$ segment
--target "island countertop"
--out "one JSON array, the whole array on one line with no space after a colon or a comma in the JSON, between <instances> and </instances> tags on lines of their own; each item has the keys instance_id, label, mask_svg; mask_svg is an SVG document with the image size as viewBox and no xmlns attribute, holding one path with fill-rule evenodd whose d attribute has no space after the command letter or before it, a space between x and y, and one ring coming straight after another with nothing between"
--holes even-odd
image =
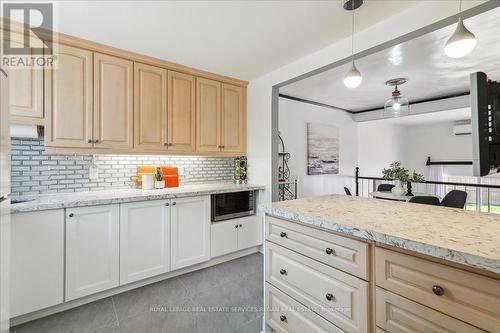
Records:
<instances>
[{"instance_id":1,"label":"island countertop","mask_svg":"<svg viewBox=\"0 0 500 333\"><path fill-rule=\"evenodd\" d=\"M264 190L264 185L223 183L212 183L209 184L185 185L173 188L167 188L159 190L123 189L113 190L80 192L64 193L28 196L13 198L15 200L28 200L28 201L11 205L11 213L27 212L41 210L56 209L74 207L79 207L140 201L169 199L174 198L234 192L256 190Z\"/></svg>"},{"instance_id":2,"label":"island countertop","mask_svg":"<svg viewBox=\"0 0 500 333\"><path fill-rule=\"evenodd\" d=\"M260 209L268 215L301 223L344 234L349 235L408 250L495 273L500 275L500 215L443 207L341 195L330 195L274 203L260 206Z\"/></svg>"}]
</instances>

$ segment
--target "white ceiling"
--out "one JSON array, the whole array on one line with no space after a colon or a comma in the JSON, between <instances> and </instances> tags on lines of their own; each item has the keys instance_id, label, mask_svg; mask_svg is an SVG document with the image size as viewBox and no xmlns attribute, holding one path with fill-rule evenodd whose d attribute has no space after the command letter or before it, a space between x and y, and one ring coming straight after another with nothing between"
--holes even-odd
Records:
<instances>
[{"instance_id":1,"label":"white ceiling","mask_svg":"<svg viewBox=\"0 0 500 333\"><path fill-rule=\"evenodd\" d=\"M333 1L58 1L57 31L160 58L193 67L243 79L251 80L346 37L350 35L350 15L341 7L341 0ZM366 29L372 25L417 4L418 1L381 0L367 1L356 13L358 17L358 30Z\"/></svg>"},{"instance_id":2,"label":"white ceiling","mask_svg":"<svg viewBox=\"0 0 500 333\"><path fill-rule=\"evenodd\" d=\"M399 77L405 77L410 80L399 88L403 95L414 101L450 95L469 91L469 74L476 71L485 71L491 79L500 80L500 7L463 21L467 27L477 36L478 43L475 49L466 57L459 59L451 59L446 56L443 49L444 44L454 30L455 25L444 28L357 60L356 64L363 76L363 83L357 89L348 89L343 84L343 78L348 69L349 65L341 66L281 88L280 93L311 100L354 111L383 107L384 103L391 95L393 88L385 86L384 82L389 79Z\"/></svg>"}]
</instances>

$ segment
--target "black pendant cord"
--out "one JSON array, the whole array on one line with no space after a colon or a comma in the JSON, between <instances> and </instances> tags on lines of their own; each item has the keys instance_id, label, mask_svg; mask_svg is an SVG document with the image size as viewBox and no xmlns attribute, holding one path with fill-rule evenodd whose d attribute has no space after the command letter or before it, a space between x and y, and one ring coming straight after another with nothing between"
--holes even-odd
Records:
<instances>
[{"instance_id":1,"label":"black pendant cord","mask_svg":"<svg viewBox=\"0 0 500 333\"><path fill-rule=\"evenodd\" d=\"M354 29L355 25L354 8L354 1L352 1L351 9L352 15L352 21L351 38L351 54L352 64L354 64Z\"/></svg>"}]
</instances>

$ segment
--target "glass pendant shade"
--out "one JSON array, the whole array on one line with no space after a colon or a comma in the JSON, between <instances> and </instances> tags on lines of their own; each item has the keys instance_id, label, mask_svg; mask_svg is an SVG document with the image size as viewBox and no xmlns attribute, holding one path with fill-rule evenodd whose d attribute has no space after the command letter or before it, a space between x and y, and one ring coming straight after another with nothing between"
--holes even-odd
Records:
<instances>
[{"instance_id":1,"label":"glass pendant shade","mask_svg":"<svg viewBox=\"0 0 500 333\"><path fill-rule=\"evenodd\" d=\"M447 41L444 48L445 52L449 57L454 58L459 58L463 57L469 53L475 48L477 41L475 35L466 28L461 17L460 17L455 31L451 37Z\"/></svg>"},{"instance_id":2,"label":"glass pendant shade","mask_svg":"<svg viewBox=\"0 0 500 333\"><path fill-rule=\"evenodd\" d=\"M361 84L362 80L362 76L358 69L356 67L353 61L352 64L351 68L344 78L344 85L349 88L355 88L359 86Z\"/></svg>"},{"instance_id":3,"label":"glass pendant shade","mask_svg":"<svg viewBox=\"0 0 500 333\"><path fill-rule=\"evenodd\" d=\"M410 110L409 101L407 98L400 96L394 96L387 100L384 106L384 114L385 116L396 117L408 115Z\"/></svg>"}]
</instances>

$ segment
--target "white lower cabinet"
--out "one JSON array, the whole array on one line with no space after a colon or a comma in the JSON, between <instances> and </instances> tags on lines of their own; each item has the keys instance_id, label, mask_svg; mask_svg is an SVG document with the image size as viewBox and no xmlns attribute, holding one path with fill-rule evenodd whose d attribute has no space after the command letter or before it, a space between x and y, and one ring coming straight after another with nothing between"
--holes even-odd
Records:
<instances>
[{"instance_id":1,"label":"white lower cabinet","mask_svg":"<svg viewBox=\"0 0 500 333\"><path fill-rule=\"evenodd\" d=\"M170 215L171 211L170 206L170 200L157 200L153 201L120 204L120 285L168 272L170 269Z\"/></svg>"},{"instance_id":2,"label":"white lower cabinet","mask_svg":"<svg viewBox=\"0 0 500 333\"><path fill-rule=\"evenodd\" d=\"M11 214L11 249L10 292L10 312L11 317L19 316L27 313L63 303L64 279L64 209Z\"/></svg>"},{"instance_id":3,"label":"white lower cabinet","mask_svg":"<svg viewBox=\"0 0 500 333\"><path fill-rule=\"evenodd\" d=\"M219 222L211 223L211 257L215 257L262 244L262 218L258 216L251 216Z\"/></svg>"},{"instance_id":4,"label":"white lower cabinet","mask_svg":"<svg viewBox=\"0 0 500 333\"><path fill-rule=\"evenodd\" d=\"M107 205L66 209L66 216L66 301L72 300L115 287L119 285L119 204Z\"/></svg>"},{"instance_id":5,"label":"white lower cabinet","mask_svg":"<svg viewBox=\"0 0 500 333\"><path fill-rule=\"evenodd\" d=\"M171 199L171 269L173 270L210 260L210 196L199 196L197 197L191 197Z\"/></svg>"}]
</instances>

